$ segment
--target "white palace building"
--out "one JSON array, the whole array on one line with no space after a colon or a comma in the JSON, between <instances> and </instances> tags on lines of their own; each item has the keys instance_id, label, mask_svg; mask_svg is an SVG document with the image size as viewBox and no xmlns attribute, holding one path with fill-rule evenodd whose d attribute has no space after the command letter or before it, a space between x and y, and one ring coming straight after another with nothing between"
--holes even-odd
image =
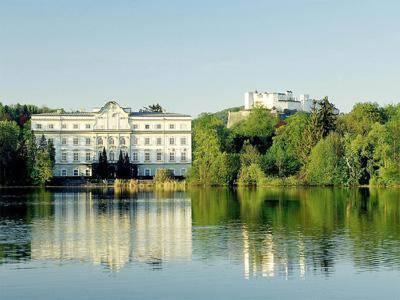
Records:
<instances>
[{"instance_id":1,"label":"white palace building","mask_svg":"<svg viewBox=\"0 0 400 300\"><path fill-rule=\"evenodd\" d=\"M56 158L54 170L54 176L92 176L92 163L97 162L99 154L105 147L109 162L115 163L118 159L120 151L129 155L131 162L138 166L138 176L154 176L158 168L170 169L175 176L184 176L191 164L191 116L182 114L150 112L132 112L130 108L122 107L114 101L110 101L101 108L88 112L47 113L32 115L31 123L32 129L38 139L43 135L53 142L56 152Z\"/></svg>"}]
</instances>

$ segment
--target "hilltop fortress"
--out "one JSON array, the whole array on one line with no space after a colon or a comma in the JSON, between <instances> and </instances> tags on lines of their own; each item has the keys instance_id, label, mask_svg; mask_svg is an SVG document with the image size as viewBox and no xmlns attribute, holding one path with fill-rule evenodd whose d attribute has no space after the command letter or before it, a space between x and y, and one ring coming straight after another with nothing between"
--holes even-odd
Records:
<instances>
[{"instance_id":1,"label":"hilltop fortress","mask_svg":"<svg viewBox=\"0 0 400 300\"><path fill-rule=\"evenodd\" d=\"M311 112L312 107L315 100L307 94L301 94L298 98L294 96L292 91L287 91L283 93L279 92L262 92L254 91L244 93L244 110L236 112L229 112L227 124L228 128L247 117L252 109L255 107L264 107L281 116L284 118L289 115L299 111Z\"/></svg>"},{"instance_id":2,"label":"hilltop fortress","mask_svg":"<svg viewBox=\"0 0 400 300\"><path fill-rule=\"evenodd\" d=\"M285 93L271 92L261 92L256 91L252 92L246 92L244 96L245 100L245 109L249 110L257 106L262 106L268 109L277 111L278 112L284 112L285 110L292 111L303 111L310 112L314 99L311 99L309 95L305 94L300 95L297 99L293 94L292 91L286 91Z\"/></svg>"}]
</instances>

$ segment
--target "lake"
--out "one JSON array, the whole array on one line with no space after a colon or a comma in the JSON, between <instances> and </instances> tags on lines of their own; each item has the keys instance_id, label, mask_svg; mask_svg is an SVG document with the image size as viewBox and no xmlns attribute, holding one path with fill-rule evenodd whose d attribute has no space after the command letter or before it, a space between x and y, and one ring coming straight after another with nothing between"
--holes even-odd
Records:
<instances>
[{"instance_id":1,"label":"lake","mask_svg":"<svg viewBox=\"0 0 400 300\"><path fill-rule=\"evenodd\" d=\"M263 190L195 189L184 192L123 192L110 189L2 189L0 200L0 299L378 299L396 299L400 293L400 189L271 188Z\"/></svg>"}]
</instances>

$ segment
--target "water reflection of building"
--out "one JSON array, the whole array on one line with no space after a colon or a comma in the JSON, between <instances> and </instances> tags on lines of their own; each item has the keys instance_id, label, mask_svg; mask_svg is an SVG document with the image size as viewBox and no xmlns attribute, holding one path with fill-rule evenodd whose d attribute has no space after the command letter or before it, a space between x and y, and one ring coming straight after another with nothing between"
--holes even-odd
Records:
<instances>
[{"instance_id":1,"label":"water reflection of building","mask_svg":"<svg viewBox=\"0 0 400 300\"><path fill-rule=\"evenodd\" d=\"M190 259L192 247L191 234L191 211L190 202L184 199L162 200L129 201L123 205L119 202L114 200L93 200L92 193L64 193L55 195L54 214L46 218L34 219L32 225L32 259L70 260L85 261L104 265L113 270L118 270L130 261L135 260L150 262L179 259Z\"/></svg>"},{"instance_id":2,"label":"water reflection of building","mask_svg":"<svg viewBox=\"0 0 400 300\"><path fill-rule=\"evenodd\" d=\"M160 260L176 259L183 260L190 259L192 251L192 228L191 207L189 201L171 200L161 200L159 201L138 203L136 211L135 222L135 247L134 256L136 260L154 263Z\"/></svg>"},{"instance_id":3,"label":"water reflection of building","mask_svg":"<svg viewBox=\"0 0 400 300\"><path fill-rule=\"evenodd\" d=\"M243 259L244 277L247 279L258 276L267 277L273 277L277 276L287 278L295 274L301 278L304 278L306 273L306 263L303 242L301 238L290 240L286 240L279 236L274 235L270 232L266 232L260 237L258 232L256 236L245 227L244 225L242 229L243 251Z\"/></svg>"}]
</instances>

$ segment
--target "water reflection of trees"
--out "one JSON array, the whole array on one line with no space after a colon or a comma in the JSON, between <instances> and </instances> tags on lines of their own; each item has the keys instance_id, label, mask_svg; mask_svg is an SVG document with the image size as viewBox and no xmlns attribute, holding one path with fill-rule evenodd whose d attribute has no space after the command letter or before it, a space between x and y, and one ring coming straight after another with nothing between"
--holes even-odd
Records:
<instances>
[{"instance_id":1,"label":"water reflection of trees","mask_svg":"<svg viewBox=\"0 0 400 300\"><path fill-rule=\"evenodd\" d=\"M232 263L243 265L245 277L258 276L306 276L310 273L331 274L339 261L352 261L358 270L374 270L381 267L396 268L400 267L400 190L378 189L307 189L287 188L283 189L240 189L236 190L222 189L194 189L187 192L124 192L116 194L112 189L79 191L50 191L39 190L0 201L0 262L8 262L23 259L46 259L87 261L104 265L112 269L118 269L130 262L145 262L157 269L165 260L176 260L203 259L208 261L225 259Z\"/></svg>"},{"instance_id":2,"label":"water reflection of trees","mask_svg":"<svg viewBox=\"0 0 400 300\"><path fill-rule=\"evenodd\" d=\"M374 269L378 266L389 267L400 266L398 251L400 243L399 229L399 190L340 189L293 189L239 189L233 198L229 191L211 190L191 193L194 222L203 226L219 224L228 224L223 228L214 231L211 236L205 231L195 229L195 244L208 250L206 255L221 254L220 248L230 249L229 258L244 262L244 272L246 277L253 275L274 276L278 274L282 276L306 276L307 272L329 274L334 271L335 262L342 259L351 259L359 269ZM209 250L214 240L219 241L214 252ZM237 228L241 229L240 235Z\"/></svg>"}]
</instances>

